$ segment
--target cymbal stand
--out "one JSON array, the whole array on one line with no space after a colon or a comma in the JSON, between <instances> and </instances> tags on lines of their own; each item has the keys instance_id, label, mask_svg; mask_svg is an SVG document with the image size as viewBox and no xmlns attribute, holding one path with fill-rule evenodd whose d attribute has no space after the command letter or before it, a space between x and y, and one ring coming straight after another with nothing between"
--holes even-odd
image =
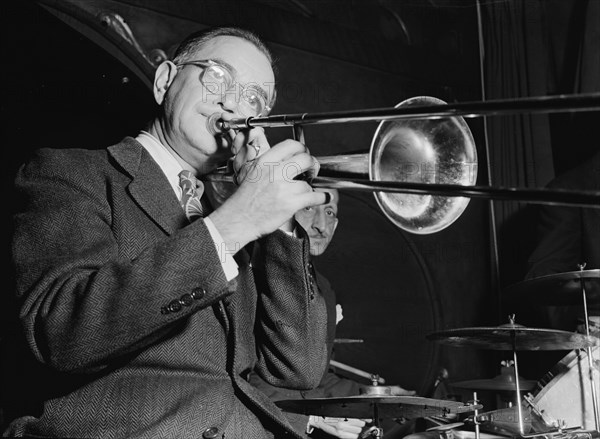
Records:
<instances>
[{"instance_id":1,"label":"cymbal stand","mask_svg":"<svg viewBox=\"0 0 600 439\"><path fill-rule=\"evenodd\" d=\"M524 435L523 416L521 402L520 400L521 396L521 390L520 388L517 355L516 336L516 331L511 331L511 339L513 355L515 381L516 391L516 401L518 413L519 431L522 437ZM509 316L509 320L511 324L515 324L515 315L513 314Z\"/></svg>"},{"instance_id":2,"label":"cymbal stand","mask_svg":"<svg viewBox=\"0 0 600 439\"><path fill-rule=\"evenodd\" d=\"M594 413L595 421L595 427L596 431L600 431L600 418L599 413L596 387L594 377L594 369L592 355L592 349L589 345L586 350L587 354L589 370L589 377L591 388L591 394ZM589 320L587 306L587 298L584 280L581 276L580 281L584 313L584 322L586 334L589 338L590 334ZM579 271L583 271L587 263L578 264Z\"/></svg>"},{"instance_id":3,"label":"cymbal stand","mask_svg":"<svg viewBox=\"0 0 600 439\"><path fill-rule=\"evenodd\" d=\"M374 402L373 407L373 426L372 426L360 435L360 438L363 439L371 437L372 438L383 438L383 429L379 425L379 415L378 404Z\"/></svg>"},{"instance_id":4,"label":"cymbal stand","mask_svg":"<svg viewBox=\"0 0 600 439\"><path fill-rule=\"evenodd\" d=\"M379 408L377 403L373 403L373 425L368 429L361 434L360 437L362 439L371 437L372 438L383 438L383 428L380 427L379 422ZM365 388L364 393L372 395L385 395L387 390L378 384L385 381L381 378L380 378L378 374L371 374L370 377L372 385Z\"/></svg>"},{"instance_id":5,"label":"cymbal stand","mask_svg":"<svg viewBox=\"0 0 600 439\"><path fill-rule=\"evenodd\" d=\"M519 378L517 357L516 336L516 332L511 332L514 367L515 378L516 394L516 401L518 417L519 432L521 438L532 438L537 436L541 436L541 434L537 433L530 435L526 435L524 431L523 414L521 400L521 391L519 382ZM514 315L509 317L511 323L514 323ZM557 431L560 432L560 429Z\"/></svg>"},{"instance_id":6,"label":"cymbal stand","mask_svg":"<svg viewBox=\"0 0 600 439\"><path fill-rule=\"evenodd\" d=\"M479 425L480 423L478 419L478 409L475 409L474 412L473 420L475 428L475 439L480 439L480 430ZM476 406L478 402L477 397L477 392L473 392L473 404Z\"/></svg>"}]
</instances>

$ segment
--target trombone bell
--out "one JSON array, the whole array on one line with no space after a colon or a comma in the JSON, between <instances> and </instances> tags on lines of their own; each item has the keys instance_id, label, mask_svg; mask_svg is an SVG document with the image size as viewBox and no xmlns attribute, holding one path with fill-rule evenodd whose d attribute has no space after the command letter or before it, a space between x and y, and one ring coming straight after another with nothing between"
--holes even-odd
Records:
<instances>
[{"instance_id":1,"label":"trombone bell","mask_svg":"<svg viewBox=\"0 0 600 439\"><path fill-rule=\"evenodd\" d=\"M474 140L471 131L462 117L453 116L439 118L383 121L379 124L371 145L369 156L369 178L374 181L388 181L445 184L456 184L466 186L475 186L477 175L477 154ZM374 196L383 213L398 227L415 234L428 234L440 231L452 224L462 213L468 205L470 198L424 194L416 194L381 192L375 192ZM408 99L400 103L396 107L445 104L445 102L433 97L421 96Z\"/></svg>"},{"instance_id":2,"label":"trombone bell","mask_svg":"<svg viewBox=\"0 0 600 439\"><path fill-rule=\"evenodd\" d=\"M472 133L462 117L454 116L446 116L427 119L406 119L381 121L373 138L368 156L359 154L318 157L322 174L330 175L341 174L368 174L370 181L405 183L448 184L467 186L475 185L477 174L477 153ZM471 199L466 197L382 191L374 190L374 196L381 210L397 227L415 234L428 234L440 231L452 224L462 214ZM444 101L428 96L409 98L394 107L442 105ZM334 187L344 189L342 184ZM317 186L327 187L326 183Z\"/></svg>"}]
</instances>

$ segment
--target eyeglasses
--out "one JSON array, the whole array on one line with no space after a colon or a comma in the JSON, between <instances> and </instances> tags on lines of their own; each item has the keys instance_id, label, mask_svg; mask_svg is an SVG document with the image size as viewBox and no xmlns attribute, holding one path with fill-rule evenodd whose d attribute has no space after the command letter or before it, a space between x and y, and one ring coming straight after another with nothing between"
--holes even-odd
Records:
<instances>
[{"instance_id":1,"label":"eyeglasses","mask_svg":"<svg viewBox=\"0 0 600 439\"><path fill-rule=\"evenodd\" d=\"M258 117L266 115L270 112L271 108L268 104L269 101L266 92L256 84L241 85L235 81L235 75L230 67L212 60L193 60L182 62L175 65L178 67L183 67L187 65L192 65L203 68L200 74L199 79L204 88L211 94L223 96L228 93L234 88L236 92L236 99L238 112L245 117Z\"/></svg>"}]
</instances>

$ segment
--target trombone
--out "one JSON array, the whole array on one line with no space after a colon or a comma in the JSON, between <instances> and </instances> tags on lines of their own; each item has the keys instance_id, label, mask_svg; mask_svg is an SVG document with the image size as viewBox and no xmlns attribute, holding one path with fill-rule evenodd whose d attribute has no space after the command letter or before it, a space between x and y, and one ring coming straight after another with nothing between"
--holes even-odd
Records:
<instances>
[{"instance_id":1,"label":"trombone","mask_svg":"<svg viewBox=\"0 0 600 439\"><path fill-rule=\"evenodd\" d=\"M206 126L215 136L231 130L241 130L256 127L293 127L295 139L304 143L303 125L373 121L380 121L367 154L337 155L317 158L320 165L319 176L310 177L308 182L314 187L373 192L380 209L398 227L412 233L429 234L442 230L454 222L462 213L472 198L521 201L533 203L600 208L600 191L582 191L540 188L535 189L476 186L477 170L477 152L471 131L463 118L520 113L549 113L569 111L588 111L600 109L600 93L565 95L449 104L439 99L428 96L417 96L403 101L394 107L339 112L286 114L226 121L209 117ZM205 176L205 180L214 183L233 183L233 176L225 167ZM226 189L213 184L213 189L222 197ZM347 178L349 174L361 178Z\"/></svg>"}]
</instances>

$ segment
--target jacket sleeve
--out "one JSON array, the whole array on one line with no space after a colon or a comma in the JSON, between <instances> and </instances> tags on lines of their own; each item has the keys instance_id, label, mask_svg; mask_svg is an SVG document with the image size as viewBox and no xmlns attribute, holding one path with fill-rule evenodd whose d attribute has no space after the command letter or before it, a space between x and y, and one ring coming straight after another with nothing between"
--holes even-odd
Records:
<instances>
[{"instance_id":1,"label":"jacket sleeve","mask_svg":"<svg viewBox=\"0 0 600 439\"><path fill-rule=\"evenodd\" d=\"M281 231L277 231L259 241L253 259L257 275L258 295L256 329L258 363L256 369L263 379L274 386L301 389L311 389L318 385L328 364L327 333L327 313L325 300L318 290L310 268L308 239L305 234L300 240Z\"/></svg>"},{"instance_id":2,"label":"jacket sleeve","mask_svg":"<svg viewBox=\"0 0 600 439\"><path fill-rule=\"evenodd\" d=\"M144 229L148 238L145 242L132 243L127 229L115 231L115 207L109 203L111 186L102 180L108 177L94 168L94 161L88 157L78 158L83 170L73 170L73 153L46 151L19 171L16 180L16 195L22 202L15 215L12 249L17 295L20 301L20 317L29 348L38 360L60 371L92 372L103 368L115 359L147 347L176 328L175 324L199 309L209 306L234 291L235 285L225 279L215 247L203 221L197 221L169 235L150 225L130 224L131 228ZM163 312L174 300L180 312ZM130 254L124 255L123 247L128 247ZM140 215L140 220L151 221Z\"/></svg>"}]
</instances>

